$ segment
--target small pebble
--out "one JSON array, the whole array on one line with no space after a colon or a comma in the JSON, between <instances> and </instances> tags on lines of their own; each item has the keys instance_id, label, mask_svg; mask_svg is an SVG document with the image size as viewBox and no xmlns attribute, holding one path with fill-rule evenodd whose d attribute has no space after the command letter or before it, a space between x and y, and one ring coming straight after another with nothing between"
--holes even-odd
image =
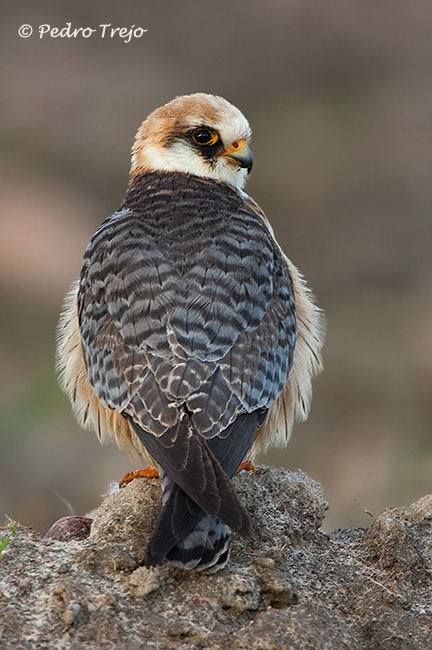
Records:
<instances>
[{"instance_id":1,"label":"small pebble","mask_svg":"<svg viewBox=\"0 0 432 650\"><path fill-rule=\"evenodd\" d=\"M82 540L87 538L90 534L92 519L86 517L72 516L66 516L56 521L49 529L44 536L44 538L53 539L58 541L67 542L75 540Z\"/></svg>"}]
</instances>

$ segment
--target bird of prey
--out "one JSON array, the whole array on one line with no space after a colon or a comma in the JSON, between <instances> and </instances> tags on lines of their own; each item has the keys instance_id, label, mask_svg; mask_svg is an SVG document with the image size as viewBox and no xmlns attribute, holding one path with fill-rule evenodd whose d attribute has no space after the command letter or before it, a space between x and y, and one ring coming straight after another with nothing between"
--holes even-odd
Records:
<instances>
[{"instance_id":1,"label":"bird of prey","mask_svg":"<svg viewBox=\"0 0 432 650\"><path fill-rule=\"evenodd\" d=\"M63 387L69 396L80 425L95 430L102 440L113 436L118 446L158 468L163 492L163 509L147 548L146 566L157 565L165 558L184 569L213 572L227 565L231 531L248 537L252 526L230 480L246 456L252 458L270 445L286 445L294 420L306 419L311 401L311 376L321 368L322 318L299 272L283 253L262 210L242 189L252 166L249 124L241 112L221 97L201 93L179 97L151 113L139 128L133 148L129 188L120 209L100 225L85 252L81 277L68 296L60 325L58 355Z\"/></svg>"}]
</instances>

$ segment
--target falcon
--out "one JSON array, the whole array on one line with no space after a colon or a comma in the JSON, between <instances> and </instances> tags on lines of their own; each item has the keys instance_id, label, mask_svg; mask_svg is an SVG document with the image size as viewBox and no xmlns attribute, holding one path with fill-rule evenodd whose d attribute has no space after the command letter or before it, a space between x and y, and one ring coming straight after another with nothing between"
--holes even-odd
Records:
<instances>
[{"instance_id":1,"label":"falcon","mask_svg":"<svg viewBox=\"0 0 432 650\"><path fill-rule=\"evenodd\" d=\"M242 189L252 166L250 125L240 111L221 97L201 93L182 96L155 110L140 126L133 147L129 188L120 209L100 225L86 250L80 279L69 293L59 327L58 357L62 383L81 426L95 430L102 441L113 437L119 447L158 469L163 493L163 507L146 552L147 567L161 563L164 558L188 570L216 572L228 562L231 531L245 537L251 534L251 522L230 481L247 455L251 459L270 446L287 444L294 420L305 420L311 406L311 376L321 369L322 316L297 269L283 253L262 210Z\"/></svg>"}]
</instances>

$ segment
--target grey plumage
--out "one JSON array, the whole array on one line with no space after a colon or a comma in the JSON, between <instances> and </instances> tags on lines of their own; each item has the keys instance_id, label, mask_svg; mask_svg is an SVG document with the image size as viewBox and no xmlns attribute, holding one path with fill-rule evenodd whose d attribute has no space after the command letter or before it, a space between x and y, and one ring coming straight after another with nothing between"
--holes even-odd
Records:
<instances>
[{"instance_id":1,"label":"grey plumage","mask_svg":"<svg viewBox=\"0 0 432 650\"><path fill-rule=\"evenodd\" d=\"M91 384L104 405L125 413L146 430L158 436L177 423L183 411L177 407L180 402L190 413L192 425L200 435L211 438L229 425L238 413L269 407L282 391L292 363L296 337L295 310L291 276L284 260L257 214L245 206L237 191L223 183L179 173L145 174L129 192L121 211L102 225L86 250L78 298L79 319L83 348Z\"/></svg>"},{"instance_id":2,"label":"grey plumage","mask_svg":"<svg viewBox=\"0 0 432 650\"><path fill-rule=\"evenodd\" d=\"M244 535L249 533L249 519L238 501L226 472L231 476L243 460L268 409L284 388L293 359L296 337L296 323L292 281L288 267L259 215L243 201L239 192L223 183L182 173L147 173L135 180L119 212L102 224L86 251L78 295L78 311L82 345L90 383L103 405L123 413L150 454L202 511L212 517L202 522L217 545L227 534L225 524ZM254 414L245 427L241 422L241 415Z\"/></svg>"},{"instance_id":3,"label":"grey plumage","mask_svg":"<svg viewBox=\"0 0 432 650\"><path fill-rule=\"evenodd\" d=\"M229 481L247 454L251 459L269 446L287 444L294 421L307 419L311 400L311 376L320 370L324 330L320 312L296 267L285 257L261 208L241 190L252 167L249 124L240 111L222 98L200 93L179 97L153 112L141 125L132 150L131 181L122 207L101 225L86 251L81 277L68 296L59 329L58 362L62 381L81 426L94 429L102 440L112 437L131 455L157 465L164 494L162 511L147 550L147 565L156 565L165 557L176 565L195 570L216 571L228 562L230 530L249 536L252 524Z\"/></svg>"}]
</instances>

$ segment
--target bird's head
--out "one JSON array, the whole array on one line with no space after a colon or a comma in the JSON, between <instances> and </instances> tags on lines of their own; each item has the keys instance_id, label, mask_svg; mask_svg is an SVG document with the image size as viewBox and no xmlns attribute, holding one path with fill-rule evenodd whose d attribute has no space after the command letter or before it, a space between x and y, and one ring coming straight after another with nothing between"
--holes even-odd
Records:
<instances>
[{"instance_id":1,"label":"bird's head","mask_svg":"<svg viewBox=\"0 0 432 650\"><path fill-rule=\"evenodd\" d=\"M238 109L221 97L202 93L198 93L179 97L151 113L138 130L132 152L132 161L131 174L132 178L142 173L152 171L180 171L224 181L241 190L252 167L252 157L249 147L251 132L248 122Z\"/></svg>"}]
</instances>

